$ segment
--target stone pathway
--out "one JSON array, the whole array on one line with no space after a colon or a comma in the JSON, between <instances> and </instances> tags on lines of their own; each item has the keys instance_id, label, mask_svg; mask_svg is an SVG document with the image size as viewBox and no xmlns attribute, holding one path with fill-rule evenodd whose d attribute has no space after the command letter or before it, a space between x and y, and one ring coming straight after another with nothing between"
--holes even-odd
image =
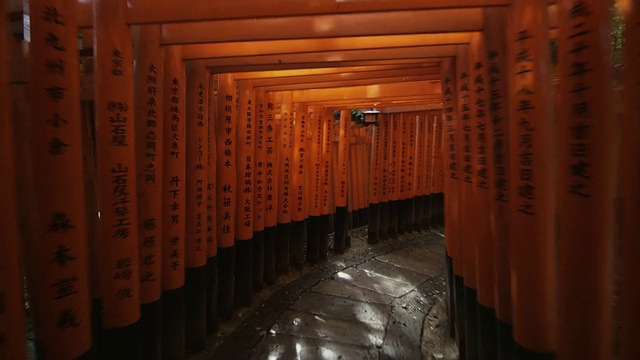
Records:
<instances>
[{"instance_id":1,"label":"stone pathway","mask_svg":"<svg viewBox=\"0 0 640 360\"><path fill-rule=\"evenodd\" d=\"M441 235L433 233L407 235L395 241L368 248L318 267L275 292L237 328L209 353L197 358L208 359L439 359L457 359L457 352L446 335L444 247Z\"/></svg>"}]
</instances>

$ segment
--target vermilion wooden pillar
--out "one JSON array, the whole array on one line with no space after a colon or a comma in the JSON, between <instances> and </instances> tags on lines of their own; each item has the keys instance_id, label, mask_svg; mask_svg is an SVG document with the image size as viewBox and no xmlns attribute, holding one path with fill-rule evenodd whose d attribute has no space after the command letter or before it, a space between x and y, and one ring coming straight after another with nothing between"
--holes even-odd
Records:
<instances>
[{"instance_id":1,"label":"vermilion wooden pillar","mask_svg":"<svg viewBox=\"0 0 640 360\"><path fill-rule=\"evenodd\" d=\"M472 359L478 358L477 327L477 260L475 250L477 239L475 208L475 197L474 189L475 185L474 146L476 141L473 137L473 131L475 124L475 104L472 99L473 78L471 74L472 66L469 54L470 50L468 45L459 46L456 59L456 67L458 84L458 104L460 124L459 132L460 136L459 145L461 162L460 193L460 210L461 244L463 267L464 295L465 344L465 357Z\"/></svg>"},{"instance_id":2,"label":"vermilion wooden pillar","mask_svg":"<svg viewBox=\"0 0 640 360\"><path fill-rule=\"evenodd\" d=\"M434 149L435 141L435 135L434 130L436 113L425 112L421 114L421 127L420 134L423 138L422 155L422 164L421 170L423 178L421 188L423 208L423 215L421 221L423 229L427 230L436 225L435 221L437 197L434 192L435 188L435 153ZM434 221L430 220L433 216Z\"/></svg>"},{"instance_id":3,"label":"vermilion wooden pillar","mask_svg":"<svg viewBox=\"0 0 640 360\"><path fill-rule=\"evenodd\" d=\"M207 333L211 334L217 331L219 315L218 302L218 259L217 210L217 144L218 140L215 127L217 118L219 120L217 109L217 96L215 90L217 87L217 75L209 76L208 113L206 116L207 122L207 145L208 149L207 170L207 243L208 255L207 264L208 268L207 293Z\"/></svg>"},{"instance_id":4,"label":"vermilion wooden pillar","mask_svg":"<svg viewBox=\"0 0 640 360\"><path fill-rule=\"evenodd\" d=\"M115 359L140 359L140 344L137 324L140 316L140 296L138 234L136 227L138 223L136 181L135 143L133 93L133 51L131 31L124 19L124 1L110 2L101 0L94 2L94 54L96 70L95 75L95 109L97 136L97 169L100 212L99 231L99 252L101 293L103 308L104 345L107 357ZM70 40L69 49L75 49ZM33 56L42 59L47 57Z\"/></svg>"},{"instance_id":5,"label":"vermilion wooden pillar","mask_svg":"<svg viewBox=\"0 0 640 360\"><path fill-rule=\"evenodd\" d=\"M292 130L293 142L293 158L291 164L291 202L292 206L291 211L292 226L291 247L291 265L297 269L301 269L304 264L305 253L304 248L307 241L307 222L306 222L308 211L306 207L306 181L305 173L307 153L306 144L307 120L307 107L303 104L296 104Z\"/></svg>"},{"instance_id":6,"label":"vermilion wooden pillar","mask_svg":"<svg viewBox=\"0 0 640 360\"><path fill-rule=\"evenodd\" d=\"M390 122L389 141L389 168L387 180L387 186L389 194L389 223L388 234L394 240L398 234L398 213L399 209L398 204L398 175L399 153L399 135L401 135L401 131L400 127L401 123L399 120L400 116L397 114L389 114L388 121Z\"/></svg>"},{"instance_id":7,"label":"vermilion wooden pillar","mask_svg":"<svg viewBox=\"0 0 640 360\"><path fill-rule=\"evenodd\" d=\"M159 25L140 26L135 35L135 119L138 210L138 222L139 242L141 319L140 324L141 343L145 358L156 359L161 358L161 269L162 259L161 250L162 228L163 141L164 61L164 52L161 46L161 29Z\"/></svg>"},{"instance_id":8,"label":"vermilion wooden pillar","mask_svg":"<svg viewBox=\"0 0 640 360\"><path fill-rule=\"evenodd\" d=\"M196 61L188 64L186 83L186 117L185 121L186 131L186 168L185 187L186 193L185 246L186 250L185 259L185 315L186 325L185 330L187 354L192 354L203 350L206 345L206 299L208 274L207 263L208 254L207 233L207 204L206 193L208 181L208 147L207 143L208 131L207 119L208 113L209 72L202 63Z\"/></svg>"},{"instance_id":9,"label":"vermilion wooden pillar","mask_svg":"<svg viewBox=\"0 0 640 360\"><path fill-rule=\"evenodd\" d=\"M336 173L335 179L337 179L334 190L336 210L334 244L334 250L339 253L343 253L346 245L347 229L347 210L348 188L349 161L351 129L350 128L350 112L344 110L340 112L340 122L338 152L338 167L335 169Z\"/></svg>"},{"instance_id":10,"label":"vermilion wooden pillar","mask_svg":"<svg viewBox=\"0 0 640 360\"><path fill-rule=\"evenodd\" d=\"M322 165L322 187L321 204L322 208L321 227L322 229L319 247L319 260L323 260L327 258L328 254L328 240L330 223L330 219L333 213L332 196L331 185L333 177L331 166L332 152L332 145L334 134L334 127L333 110L326 107L323 112Z\"/></svg>"},{"instance_id":11,"label":"vermilion wooden pillar","mask_svg":"<svg viewBox=\"0 0 640 360\"><path fill-rule=\"evenodd\" d=\"M555 124L558 130L557 157L558 181L557 185L558 205L557 229L558 243L558 359L604 359L613 357L612 304L614 300L614 241L620 228L615 224L619 203L617 192L619 123L614 115L613 80L613 52L611 44L612 21L609 3L600 1L559 1L559 59L558 120Z\"/></svg>"},{"instance_id":12,"label":"vermilion wooden pillar","mask_svg":"<svg viewBox=\"0 0 640 360\"><path fill-rule=\"evenodd\" d=\"M279 151L278 134L275 117L275 93L269 91L266 96L266 108L264 137L265 157L265 263L264 275L266 284L273 285L276 280L276 251L278 219L278 175L279 164L278 153Z\"/></svg>"},{"instance_id":13,"label":"vermilion wooden pillar","mask_svg":"<svg viewBox=\"0 0 640 360\"><path fill-rule=\"evenodd\" d=\"M426 158L425 160L427 141L428 133L426 127L427 121L425 113L416 113L416 145L414 154L415 158L414 185L415 183L414 192L415 204L414 229L417 231L425 230L425 219L428 215L428 210L427 197L425 193L426 188L425 183L425 178L428 178L428 173L425 169L426 165Z\"/></svg>"},{"instance_id":14,"label":"vermilion wooden pillar","mask_svg":"<svg viewBox=\"0 0 640 360\"><path fill-rule=\"evenodd\" d=\"M493 252L493 265L494 301L497 321L498 349L497 359L511 359L513 345L512 332L510 250L511 244L509 206L511 199L511 192L512 180L510 175L511 157L509 135L509 107L513 106L507 99L508 92L509 69L507 67L507 56L506 29L508 9L491 8L485 10L485 17L492 26L487 26L484 32L486 44L487 86L490 92L489 100L491 131L489 144L492 150L492 164L489 168L491 179L489 186L490 196L489 213Z\"/></svg>"},{"instance_id":15,"label":"vermilion wooden pillar","mask_svg":"<svg viewBox=\"0 0 640 360\"><path fill-rule=\"evenodd\" d=\"M433 133L433 152L432 159L433 166L430 191L435 195L435 205L431 216L438 227L444 226L444 182L445 178L444 159L443 144L445 135L443 130L444 124L443 115L439 113L435 113L433 121L433 126L431 130Z\"/></svg>"},{"instance_id":16,"label":"vermilion wooden pillar","mask_svg":"<svg viewBox=\"0 0 640 360\"><path fill-rule=\"evenodd\" d=\"M293 149L293 124L294 112L291 91L286 91L282 93L282 99L280 111L280 125L279 138L276 144L279 148L278 155L278 200L277 204L278 210L278 234L276 244L276 270L281 273L289 271L290 259L291 223L292 191L291 185Z\"/></svg>"},{"instance_id":17,"label":"vermilion wooden pillar","mask_svg":"<svg viewBox=\"0 0 640 360\"><path fill-rule=\"evenodd\" d=\"M380 186L381 148L381 132L378 124L373 127L372 155L371 159L369 191L368 233L368 242L374 244L378 243L380 208L379 200Z\"/></svg>"},{"instance_id":18,"label":"vermilion wooden pillar","mask_svg":"<svg viewBox=\"0 0 640 360\"><path fill-rule=\"evenodd\" d=\"M246 81L239 83L239 89L237 127L237 146L236 150L237 168L237 181L236 186L237 196L235 226L236 265L235 274L236 278L235 295L235 303L240 306L250 306L252 299L252 289L253 259L252 250L254 213L253 208L254 197L253 190L254 168L255 164L254 157L254 147L255 121L254 117L255 101L255 93L252 85Z\"/></svg>"},{"instance_id":19,"label":"vermilion wooden pillar","mask_svg":"<svg viewBox=\"0 0 640 360\"><path fill-rule=\"evenodd\" d=\"M219 74L218 79L217 106L215 126L216 142L216 163L217 171L216 176L217 194L216 205L218 249L219 303L220 318L227 319L232 318L233 312L235 280L236 252L234 245L235 229L235 221L238 191L236 177L236 121L237 117L236 104L236 87L233 75L229 74Z\"/></svg>"},{"instance_id":20,"label":"vermilion wooden pillar","mask_svg":"<svg viewBox=\"0 0 640 360\"><path fill-rule=\"evenodd\" d=\"M407 126L408 130L406 159L406 182L407 200L406 198L407 215L406 222L407 232L411 233L415 230L414 226L415 208L415 179L414 179L416 170L415 165L416 157L416 144L417 126L419 117L414 113L407 114Z\"/></svg>"},{"instance_id":21,"label":"vermilion wooden pillar","mask_svg":"<svg viewBox=\"0 0 640 360\"><path fill-rule=\"evenodd\" d=\"M636 1L628 1L622 6L618 6L626 22L623 77L624 113L621 129L620 164L620 196L623 202L623 208L620 253L620 307L618 320L620 324L620 359L632 359L640 357L640 350L637 345L637 340L640 336L640 309L636 300L640 298L640 264L637 260L640 253L640 243L637 238L640 231L640 224L637 220L640 213L640 188L637 184L640 173L640 159L634 149L640 141L640 78L640 53L638 46L640 39L640 3Z\"/></svg>"},{"instance_id":22,"label":"vermilion wooden pillar","mask_svg":"<svg viewBox=\"0 0 640 360\"><path fill-rule=\"evenodd\" d=\"M474 144L472 150L475 154L474 159L474 187L473 191L476 240L475 250L477 274L479 347L479 359L497 359L497 333L495 319L493 271L493 247L489 216L490 198L489 188L491 184L492 176L489 170L492 164L490 141L491 128L489 99L490 91L487 78L487 63L484 34L478 33L473 35L470 47L471 73L471 98L474 105L472 116L472 133Z\"/></svg>"},{"instance_id":23,"label":"vermilion wooden pillar","mask_svg":"<svg viewBox=\"0 0 640 360\"><path fill-rule=\"evenodd\" d=\"M389 161L389 135L391 124L388 118L388 115L383 113L379 115L379 123L378 130L380 133L380 170L379 215L379 239L383 241L388 239L389 217L389 195L388 191Z\"/></svg>"},{"instance_id":24,"label":"vermilion wooden pillar","mask_svg":"<svg viewBox=\"0 0 640 360\"><path fill-rule=\"evenodd\" d=\"M512 3L509 16L508 32L509 88L509 140L511 185L510 192L511 277L512 311L516 350L513 358L551 358L555 352L557 336L555 245L555 205L556 183L553 159L556 155L553 142L556 127L551 110L551 90L547 8L546 4L535 0L525 0Z\"/></svg>"},{"instance_id":25,"label":"vermilion wooden pillar","mask_svg":"<svg viewBox=\"0 0 640 360\"><path fill-rule=\"evenodd\" d=\"M456 64L452 59L447 59L442 62L442 88L444 112L445 116L444 127L446 164L445 181L445 202L444 207L445 219L445 245L447 253L449 294L449 318L452 319L453 329L462 357L465 349L463 302L464 304L463 292L464 288L462 279L464 266L461 248L460 200L461 164L462 159L460 147L460 122L458 118L458 106Z\"/></svg>"},{"instance_id":26,"label":"vermilion wooden pillar","mask_svg":"<svg viewBox=\"0 0 640 360\"><path fill-rule=\"evenodd\" d=\"M21 261L20 240L18 236L18 230L16 186L16 180L14 176L16 172L14 130L14 124L10 114L9 79L10 70L9 63L8 29L3 24L0 29L0 141L5 145L5 149L0 155L0 173L4 174L4 183L0 188L0 206L7 210L0 219L0 231L3 235L3 240L0 244L0 263L4 265L0 269L0 298L4 299L4 305L0 312L0 338L4 339L0 344L0 353L8 359L27 360L25 332L26 334L23 288L23 275L21 269ZM5 20L8 8L4 2L0 7L0 13Z\"/></svg>"},{"instance_id":27,"label":"vermilion wooden pillar","mask_svg":"<svg viewBox=\"0 0 640 360\"><path fill-rule=\"evenodd\" d=\"M314 264L320 259L320 245L322 241L322 226L321 222L322 208L321 196L322 176L322 157L323 135L323 113L320 107L313 106L308 108L308 133L307 150L308 148L307 174L308 210L309 218L307 240L307 263Z\"/></svg>"},{"instance_id":28,"label":"vermilion wooden pillar","mask_svg":"<svg viewBox=\"0 0 640 360\"><path fill-rule=\"evenodd\" d=\"M255 88L254 121L254 142L255 146L254 159L254 176L253 199L254 208L253 229L252 259L253 269L253 288L256 292L261 289L264 283L265 259L265 215L266 159L266 149L265 142L267 99L264 89L260 88Z\"/></svg>"},{"instance_id":29,"label":"vermilion wooden pillar","mask_svg":"<svg viewBox=\"0 0 640 360\"><path fill-rule=\"evenodd\" d=\"M180 47L167 47L165 51L164 76L162 83L164 87L163 100L163 146L162 150L163 164L162 180L163 184L162 237L162 308L167 310L162 312L162 357L170 359L183 359L185 355L185 301L184 286L185 282L186 218L186 155L187 157L185 122L186 98L185 94L186 76L185 68Z\"/></svg>"},{"instance_id":30,"label":"vermilion wooden pillar","mask_svg":"<svg viewBox=\"0 0 640 360\"><path fill-rule=\"evenodd\" d=\"M396 186L398 197L397 201L398 205L398 221L397 219L398 233L401 235L407 233L407 220L409 217L407 182L407 166L408 154L409 128L410 116L405 113L401 113L393 115L398 123L397 142L398 150L397 173L396 178L397 186Z\"/></svg>"}]
</instances>

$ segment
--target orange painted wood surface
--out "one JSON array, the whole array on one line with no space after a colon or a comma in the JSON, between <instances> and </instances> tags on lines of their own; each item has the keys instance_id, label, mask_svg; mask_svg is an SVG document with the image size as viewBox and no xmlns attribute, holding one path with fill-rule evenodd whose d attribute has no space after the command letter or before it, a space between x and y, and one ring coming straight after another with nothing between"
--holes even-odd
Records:
<instances>
[{"instance_id":1,"label":"orange painted wood surface","mask_svg":"<svg viewBox=\"0 0 640 360\"><path fill-rule=\"evenodd\" d=\"M236 153L237 169L237 182L236 186L237 196L235 225L236 229L235 238L238 240L249 240L253 238L254 196L255 157L255 92L253 87L250 83L244 82L240 82L239 89L237 127Z\"/></svg>"},{"instance_id":2,"label":"orange painted wood surface","mask_svg":"<svg viewBox=\"0 0 640 360\"><path fill-rule=\"evenodd\" d=\"M217 201L216 206L218 247L227 248L234 246L235 226L235 208L237 204L237 195L236 150L237 146L236 131L237 112L236 105L236 85L232 74L220 74L218 78L217 106L215 126L217 153L216 163L217 169L216 180L217 184Z\"/></svg>"}]
</instances>

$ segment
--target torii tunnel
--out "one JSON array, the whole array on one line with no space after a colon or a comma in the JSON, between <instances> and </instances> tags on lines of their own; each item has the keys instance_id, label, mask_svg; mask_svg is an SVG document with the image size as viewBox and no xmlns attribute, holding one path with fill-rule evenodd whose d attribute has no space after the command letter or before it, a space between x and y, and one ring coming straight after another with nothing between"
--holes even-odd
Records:
<instances>
[{"instance_id":1,"label":"torii tunnel","mask_svg":"<svg viewBox=\"0 0 640 360\"><path fill-rule=\"evenodd\" d=\"M328 262L327 254L351 255L349 231L366 226L370 251L408 236L444 236L441 275L445 277L447 332L461 359L640 360L640 0L634 0L74 0L1 0L0 63L0 245L0 359L214 359L209 345L223 327L288 274L300 273ZM243 339L237 349L255 347L253 340Z\"/></svg>"}]
</instances>

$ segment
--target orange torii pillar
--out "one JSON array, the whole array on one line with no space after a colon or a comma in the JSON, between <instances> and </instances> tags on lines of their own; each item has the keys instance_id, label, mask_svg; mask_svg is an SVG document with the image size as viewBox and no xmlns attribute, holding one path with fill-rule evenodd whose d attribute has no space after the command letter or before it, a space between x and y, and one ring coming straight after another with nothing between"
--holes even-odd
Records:
<instances>
[{"instance_id":1,"label":"orange torii pillar","mask_svg":"<svg viewBox=\"0 0 640 360\"><path fill-rule=\"evenodd\" d=\"M415 174L417 171L416 165L417 141L416 136L417 136L419 116L415 113L409 113L407 116L408 138L406 157L407 158L406 165L406 178L407 204L408 214L405 220L407 229L409 233L419 229L415 227L415 223L416 213L415 208L416 204L415 183Z\"/></svg>"},{"instance_id":2,"label":"orange torii pillar","mask_svg":"<svg viewBox=\"0 0 640 360\"><path fill-rule=\"evenodd\" d=\"M278 180L278 229L276 245L276 269L280 274L289 271L290 258L291 222L292 191L291 187L293 148L293 121L294 115L291 91L285 91L281 93L282 98L280 110L280 121L279 138L276 143L279 148L278 155L278 175L276 176Z\"/></svg>"},{"instance_id":3,"label":"orange torii pillar","mask_svg":"<svg viewBox=\"0 0 640 360\"><path fill-rule=\"evenodd\" d=\"M398 126L397 141L398 149L398 160L396 164L397 174L396 178L398 199L398 215L397 224L398 234L403 234L407 232L407 224L409 217L407 183L407 171L409 128L409 115L405 113L400 113L393 116L397 118Z\"/></svg>"},{"instance_id":4,"label":"orange torii pillar","mask_svg":"<svg viewBox=\"0 0 640 360\"><path fill-rule=\"evenodd\" d=\"M216 149L216 165L217 169L216 176L216 217L218 248L218 295L220 319L230 319L233 315L235 276L235 250L234 243L235 231L236 201L238 192L236 178L236 85L232 74L225 73L218 76L217 106L215 123Z\"/></svg>"},{"instance_id":5,"label":"orange torii pillar","mask_svg":"<svg viewBox=\"0 0 640 360\"><path fill-rule=\"evenodd\" d=\"M332 145L334 134L334 123L333 110L329 108L325 108L322 113L322 185L321 206L322 206L320 223L321 229L321 235L319 245L319 260L325 260L328 255L328 242L331 217L333 213L331 184L332 174L331 164L332 154Z\"/></svg>"},{"instance_id":6,"label":"orange torii pillar","mask_svg":"<svg viewBox=\"0 0 640 360\"><path fill-rule=\"evenodd\" d=\"M12 107L10 103L9 74L7 31L4 21L0 27L3 47L0 79L1 83L0 136L9 142L4 143L6 153L0 157L3 179L0 201L3 207L1 228L3 232L0 272L0 336L7 336L0 343L0 356L9 360L14 353L17 359L25 358L25 321L20 253L24 254L31 315L34 320L35 339L41 345L37 355L44 358L89 358L96 355L92 351L91 316L87 269L88 265L87 223L83 155L83 125L80 111L79 64L77 49L77 4L60 1L36 1L29 4L32 17L29 72L31 77L30 92L31 112L29 122L28 149L32 164L33 194L23 206L28 210L26 224L24 250L20 251L16 217L19 213L16 207L15 156L14 128L19 124L9 117ZM17 112L11 115L19 119Z\"/></svg>"},{"instance_id":7,"label":"orange torii pillar","mask_svg":"<svg viewBox=\"0 0 640 360\"><path fill-rule=\"evenodd\" d=\"M265 212L266 158L265 133L266 113L267 107L265 90L261 88L255 88L254 118L254 142L255 146L254 159L254 176L253 199L254 210L253 227L253 236L252 255L253 273L252 278L254 291L258 291L264 286L265 256L264 246L265 238Z\"/></svg>"},{"instance_id":8,"label":"orange torii pillar","mask_svg":"<svg viewBox=\"0 0 640 360\"><path fill-rule=\"evenodd\" d=\"M346 110L340 111L338 152L336 172L335 177L336 181L334 191L336 211L334 222L334 250L338 253L343 253L346 245L348 214L347 206L348 190L348 184L350 144L350 133L351 117L350 112Z\"/></svg>"},{"instance_id":9,"label":"orange torii pillar","mask_svg":"<svg viewBox=\"0 0 640 360\"><path fill-rule=\"evenodd\" d=\"M426 166L425 155L426 139L429 133L426 130L427 119L425 113L416 113L416 143L414 155L415 161L414 180L414 190L413 192L415 200L414 205L414 215L413 226L414 230L419 232L425 229L426 222L424 221L428 213L427 197L425 193L425 178L428 173L425 168Z\"/></svg>"},{"instance_id":10,"label":"orange torii pillar","mask_svg":"<svg viewBox=\"0 0 640 360\"><path fill-rule=\"evenodd\" d=\"M552 358L555 351L557 338L555 242L555 200L556 196L554 162L555 152L553 140L556 126L551 109L552 100L551 91L547 7L546 3L535 0L524 0L512 3L508 26L509 92L509 128L510 170L512 185L509 193L511 208L509 216L511 245L511 285L514 340L516 344L514 358L539 359ZM571 346L581 346L573 342Z\"/></svg>"},{"instance_id":11,"label":"orange torii pillar","mask_svg":"<svg viewBox=\"0 0 640 360\"><path fill-rule=\"evenodd\" d=\"M135 35L135 120L138 209L138 232L140 238L138 244L140 264L140 291L141 313L140 326L141 346L144 350L145 357L159 359L161 355L161 329L162 257L161 252L162 230L163 136L163 107L164 53L161 43L161 27L158 25L140 26Z\"/></svg>"},{"instance_id":12,"label":"orange torii pillar","mask_svg":"<svg viewBox=\"0 0 640 360\"><path fill-rule=\"evenodd\" d=\"M207 176L206 201L207 207L206 211L207 217L206 221L207 225L206 233L207 239L207 265L208 269L207 284L207 300L206 309L207 333L211 334L216 332L218 328L219 313L218 304L218 265L217 256L218 252L216 204L217 196L216 187L217 181L216 177L217 171L217 150L216 146L217 142L215 127L215 120L217 117L217 99L215 90L217 87L217 76L209 76L208 79L209 84L208 89L208 96L205 101L208 101L208 111L205 115L207 124Z\"/></svg>"},{"instance_id":13,"label":"orange torii pillar","mask_svg":"<svg viewBox=\"0 0 640 360\"><path fill-rule=\"evenodd\" d=\"M387 177L387 186L389 194L388 224L388 231L389 237L393 239L397 238L398 232L399 209L398 204L398 177L399 155L399 136L401 136L399 114L389 114L388 120L390 124L390 131L388 132L389 154L389 161L388 163L389 169Z\"/></svg>"},{"instance_id":14,"label":"orange torii pillar","mask_svg":"<svg viewBox=\"0 0 640 360\"><path fill-rule=\"evenodd\" d=\"M356 188L357 178L359 172L357 156L356 154L358 146L356 142L358 129L351 128L351 131L349 151L349 171L347 179L348 186L347 189L347 229L349 230L354 228L358 222L357 203L357 195L358 189ZM345 246L346 248L350 247L351 238L348 234L345 239Z\"/></svg>"},{"instance_id":15,"label":"orange torii pillar","mask_svg":"<svg viewBox=\"0 0 640 360\"><path fill-rule=\"evenodd\" d=\"M456 72L456 63L451 59L445 59L442 63L442 86L444 113L445 117L444 124L444 131L446 150L445 194L444 203L445 246L447 254L447 281L449 290L448 313L452 326L451 331L455 336L461 355L464 355L465 339L463 305L464 301L463 266L461 247L460 198L461 169L460 124L458 113L457 83Z\"/></svg>"},{"instance_id":16,"label":"orange torii pillar","mask_svg":"<svg viewBox=\"0 0 640 360\"><path fill-rule=\"evenodd\" d=\"M21 253L18 234L17 202L16 181L13 176L5 176L3 184L0 188L0 206L7 210L0 219L0 231L3 235L3 240L0 244L0 261L3 265L0 269L0 298L4 299L4 305L0 312L0 338L4 339L0 344L0 353L8 359L27 360L26 345L26 335L24 300L23 275L21 269ZM10 103L9 78L10 70L9 61L8 30L4 23L0 26L0 140L6 149L0 153L0 174L15 174L16 170L15 154L14 127L10 112ZM4 20L7 14L7 6L4 2L0 7L0 14Z\"/></svg>"},{"instance_id":17,"label":"orange torii pillar","mask_svg":"<svg viewBox=\"0 0 640 360\"><path fill-rule=\"evenodd\" d=\"M95 102L98 189L100 209L99 231L100 291L103 305L102 322L104 329L104 348L108 359L140 359L140 345L138 323L140 316L140 286L138 240L139 236L136 226L138 222L136 182L136 170L133 92L133 51L131 31L125 22L124 1L111 2L100 0L94 2L94 54L96 71L95 76ZM51 185L41 185L51 191ZM83 187L73 186L75 191Z\"/></svg>"},{"instance_id":18,"label":"orange torii pillar","mask_svg":"<svg viewBox=\"0 0 640 360\"><path fill-rule=\"evenodd\" d=\"M379 240L383 241L389 239L389 193L388 176L389 178L390 140L389 136L391 129L391 122L388 114L383 113L379 115L379 122L378 131L380 131L380 162L381 160L380 169L379 218L379 227L378 234Z\"/></svg>"},{"instance_id":19,"label":"orange torii pillar","mask_svg":"<svg viewBox=\"0 0 640 360\"><path fill-rule=\"evenodd\" d=\"M306 180L305 176L306 152L306 140L307 106L300 104L295 104L294 119L291 133L293 137L293 157L291 165L291 185L290 190L292 207L291 208L292 225L290 250L291 264L295 269L301 269L304 264L304 248L307 242L307 226L306 222L307 214L306 204L305 184Z\"/></svg>"},{"instance_id":20,"label":"orange torii pillar","mask_svg":"<svg viewBox=\"0 0 640 360\"><path fill-rule=\"evenodd\" d=\"M486 80L489 92L489 115L491 140L487 146L491 147L492 164L489 168L491 179L489 186L490 195L489 214L493 253L493 266L494 300L497 329L497 337L498 353L495 359L504 360L511 360L513 347L511 300L510 249L511 245L509 208L511 199L510 189L513 183L510 176L511 156L509 144L509 118L508 84L506 32L508 8L492 8L485 10L485 16L489 23L494 24L485 29L487 76Z\"/></svg>"},{"instance_id":21,"label":"orange torii pillar","mask_svg":"<svg viewBox=\"0 0 640 360\"><path fill-rule=\"evenodd\" d=\"M162 352L163 358L180 359L185 358L185 299L184 295L185 273L185 258L186 192L185 188L186 176L186 168L185 95L186 72L180 47L166 47L165 52L163 90L163 146L162 150L163 162L163 171L162 180L163 184L162 249Z\"/></svg>"},{"instance_id":22,"label":"orange torii pillar","mask_svg":"<svg viewBox=\"0 0 640 360\"><path fill-rule=\"evenodd\" d=\"M462 226L460 241L463 265L464 297L465 347L464 353L466 358L474 359L478 357L477 326L477 297L476 258L475 249L477 238L475 226L476 218L474 204L475 200L474 195L475 178L474 173L474 145L476 141L473 137L473 131L475 119L474 113L475 105L472 100L472 91L473 81L470 72L472 66L469 62L469 46L465 45L458 48L456 68L458 83L460 130L459 147L461 156L460 211L460 222L458 226Z\"/></svg>"},{"instance_id":23,"label":"orange torii pillar","mask_svg":"<svg viewBox=\"0 0 640 360\"><path fill-rule=\"evenodd\" d=\"M322 230L321 226L322 204L321 200L322 172L323 118L322 108L318 107L308 107L308 123L307 128L309 129L308 146L308 156L307 187L309 195L308 202L309 216L307 254L307 261L311 264L315 264L319 259Z\"/></svg>"},{"instance_id":24,"label":"orange torii pillar","mask_svg":"<svg viewBox=\"0 0 640 360\"><path fill-rule=\"evenodd\" d=\"M557 137L557 183L558 205L557 211L558 277L558 345L557 355L559 359L604 359L613 358L612 304L614 300L614 240L618 235L620 224L616 224L619 204L618 192L618 119L614 116L613 77L613 50L610 42L612 21L609 3L595 0L573 1L559 1L559 73ZM638 19L634 19L630 26L637 26ZM638 173L631 175L637 181ZM627 151L638 152L628 147Z\"/></svg>"},{"instance_id":25,"label":"orange torii pillar","mask_svg":"<svg viewBox=\"0 0 640 360\"><path fill-rule=\"evenodd\" d=\"M196 61L188 64L186 83L186 116L185 120L186 132L186 183L185 187L186 193L185 246L185 325L186 347L187 354L193 354L203 350L206 345L206 299L208 274L207 263L208 254L207 233L207 213L206 192L208 181L208 150L207 139L208 135L207 118L208 114L209 70L201 63Z\"/></svg>"},{"instance_id":26,"label":"orange torii pillar","mask_svg":"<svg viewBox=\"0 0 640 360\"><path fill-rule=\"evenodd\" d=\"M624 106L624 115L621 128L620 167L620 189L623 206L620 253L620 283L621 291L619 316L620 330L620 359L631 359L640 358L640 349L637 345L637 340L640 336L640 309L637 305L637 301L640 297L640 264L637 260L640 255L640 242L638 242L638 233L640 233L640 224L637 220L640 213L640 189L637 185L638 177L640 173L640 159L634 149L640 141L640 62L638 45L640 40L640 3L628 1L625 8L620 7L626 23L623 76Z\"/></svg>"},{"instance_id":27,"label":"orange torii pillar","mask_svg":"<svg viewBox=\"0 0 640 360\"><path fill-rule=\"evenodd\" d=\"M253 272L252 265L253 257L252 253L253 231L253 211L254 145L254 110L255 94L253 86L249 82L244 81L239 83L239 93L238 104L236 152L237 166L237 178L236 189L237 193L235 230L236 263L235 276L235 304L239 306L250 306L252 299L252 289L253 285L252 276Z\"/></svg>"},{"instance_id":28,"label":"orange torii pillar","mask_svg":"<svg viewBox=\"0 0 640 360\"><path fill-rule=\"evenodd\" d=\"M432 207L431 216L434 220L433 223L438 226L444 226L444 180L445 176L444 163L444 155L443 150L444 134L443 130L444 122L442 114L436 113L433 118L434 122L433 126L430 128L433 134L432 139L432 160L431 183L429 189L432 199Z\"/></svg>"},{"instance_id":29,"label":"orange torii pillar","mask_svg":"<svg viewBox=\"0 0 640 360\"><path fill-rule=\"evenodd\" d=\"M472 121L472 133L474 144L472 150L475 154L473 159L474 165L473 213L476 237L475 251L478 300L479 359L495 360L497 356L497 333L495 319L493 273L493 247L489 216L490 198L489 188L491 184L492 176L488 169L492 166L491 148L488 139L491 132L489 97L490 92L487 79L487 64L484 37L482 33L475 33L472 38L470 48L471 82L470 87L473 106Z\"/></svg>"},{"instance_id":30,"label":"orange torii pillar","mask_svg":"<svg viewBox=\"0 0 640 360\"><path fill-rule=\"evenodd\" d=\"M437 113L427 112L423 116L424 129L420 131L424 139L423 160L424 167L419 168L424 170L424 181L422 191L424 198L424 203L423 226L426 230L436 226L437 222L436 218L438 206L438 197L435 191L436 176L435 169L435 159L436 153L435 149L436 137L435 131Z\"/></svg>"},{"instance_id":31,"label":"orange torii pillar","mask_svg":"<svg viewBox=\"0 0 640 360\"><path fill-rule=\"evenodd\" d=\"M265 123L264 136L265 166L264 215L265 220L264 269L264 280L267 285L271 285L275 284L276 278L276 245L277 241L278 217L278 154L279 147L277 142L278 136L275 114L275 92L268 92L266 95Z\"/></svg>"},{"instance_id":32,"label":"orange torii pillar","mask_svg":"<svg viewBox=\"0 0 640 360\"><path fill-rule=\"evenodd\" d=\"M379 242L380 209L379 192L380 194L381 156L381 133L379 124L375 124L373 128L373 141L372 141L370 174L369 193L368 220L368 243L375 244Z\"/></svg>"}]
</instances>

